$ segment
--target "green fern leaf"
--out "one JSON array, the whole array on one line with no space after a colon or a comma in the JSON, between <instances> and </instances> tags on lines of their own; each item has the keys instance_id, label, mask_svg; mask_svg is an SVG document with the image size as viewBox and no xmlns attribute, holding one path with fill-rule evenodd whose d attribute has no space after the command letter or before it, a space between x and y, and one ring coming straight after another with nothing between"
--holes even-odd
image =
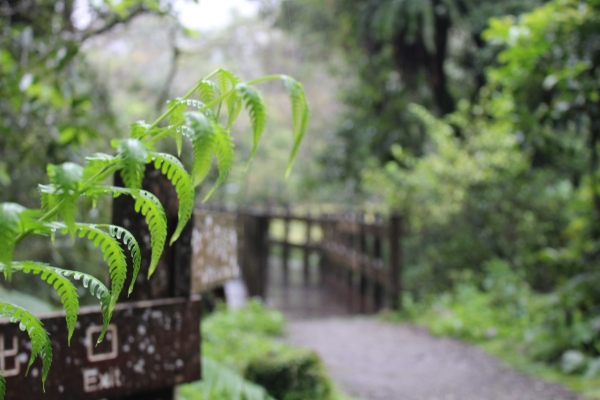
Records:
<instances>
[{"instance_id":1,"label":"green fern leaf","mask_svg":"<svg viewBox=\"0 0 600 400\"><path fill-rule=\"evenodd\" d=\"M149 276L151 276L155 269L162 254L166 240L167 232L167 224L165 212L159 200L152 194L144 190L124 188L109 186L103 186L90 189L86 192L86 196L92 196L98 194L112 194L114 198L123 195L128 195L134 198L135 202L134 207L136 212L140 212L144 216L150 230L151 242L151 260L149 270Z\"/></svg>"},{"instance_id":2,"label":"green fern leaf","mask_svg":"<svg viewBox=\"0 0 600 400\"><path fill-rule=\"evenodd\" d=\"M58 214L67 226L73 239L74 236L74 227L76 219L79 196L79 185L83 175L84 169L79 165L69 162L58 165L49 164L47 170L50 181L56 190L54 194L56 196L55 201L58 208Z\"/></svg>"},{"instance_id":3,"label":"green fern leaf","mask_svg":"<svg viewBox=\"0 0 600 400\"><path fill-rule=\"evenodd\" d=\"M110 168L118 165L123 160L119 157L115 157L111 155L103 153L96 153L91 156L85 158L87 162L84 168L83 179L87 184L93 186L102 184L102 181L105 179L106 173ZM52 199L44 200L44 197L48 197L50 196L42 191L42 204L53 202ZM97 202L97 198L93 198L93 206L95 209Z\"/></svg>"},{"instance_id":4,"label":"green fern leaf","mask_svg":"<svg viewBox=\"0 0 600 400\"><path fill-rule=\"evenodd\" d=\"M239 115L242 108L242 100L235 89L236 85L242 81L239 78L227 70L220 69L217 75L217 84L221 95L227 95L223 100L226 105L228 113L228 128L232 125ZM219 105L217 116L218 117L221 109L221 105Z\"/></svg>"},{"instance_id":5,"label":"green fern leaf","mask_svg":"<svg viewBox=\"0 0 600 400\"><path fill-rule=\"evenodd\" d=\"M35 359L39 355L41 355L42 361L42 382L44 386L52 361L52 355L51 342L40 320L26 310L13 304L0 302L0 317L9 317L12 322L20 322L20 329L28 332L31 342L31 354L26 373L27 374Z\"/></svg>"},{"instance_id":6,"label":"green fern leaf","mask_svg":"<svg viewBox=\"0 0 600 400\"><path fill-rule=\"evenodd\" d=\"M307 129L309 118L309 109L305 93L302 84L290 77L285 75L281 75L281 78L284 82L287 91L291 101L292 109L293 129L294 143L286 171L286 177L290 173L293 162L297 154L301 142Z\"/></svg>"},{"instance_id":7,"label":"green fern leaf","mask_svg":"<svg viewBox=\"0 0 600 400\"><path fill-rule=\"evenodd\" d=\"M93 179L97 177L109 167L117 164L120 160L120 159L108 154L102 153L96 153L91 156L85 158L87 162L84 168L83 177L85 181L91 180L92 184L96 183ZM97 182L98 184L102 182Z\"/></svg>"},{"instance_id":8,"label":"green fern leaf","mask_svg":"<svg viewBox=\"0 0 600 400\"><path fill-rule=\"evenodd\" d=\"M0 400L4 400L5 399L6 389L6 381L4 376L3 375L3 371L0 371Z\"/></svg>"},{"instance_id":9,"label":"green fern leaf","mask_svg":"<svg viewBox=\"0 0 600 400\"><path fill-rule=\"evenodd\" d=\"M193 185L198 186L206 176L210 170L216 145L216 134L217 128L215 122L204 114L199 112L190 112L186 114L191 130L184 132L192 142L194 163L193 161L192 175Z\"/></svg>"},{"instance_id":10,"label":"green fern leaf","mask_svg":"<svg viewBox=\"0 0 600 400\"><path fill-rule=\"evenodd\" d=\"M14 271L21 271L26 274L40 275L41 279L54 287L61 301L65 314L68 331L68 342L69 344L75 328L79 311L79 303L77 291L75 287L70 280L58 273L51 267L45 264L27 261L22 261L18 262L13 262L11 266ZM6 269L6 265L0 264L0 269Z\"/></svg>"},{"instance_id":11,"label":"green fern leaf","mask_svg":"<svg viewBox=\"0 0 600 400\"><path fill-rule=\"evenodd\" d=\"M234 146L233 141L228 130L219 125L216 125L218 128L215 136L216 142L215 150L218 164L219 175L213 187L205 197L203 201L207 201L219 185L220 186L224 182L232 169L234 156Z\"/></svg>"},{"instance_id":12,"label":"green fern leaf","mask_svg":"<svg viewBox=\"0 0 600 400\"><path fill-rule=\"evenodd\" d=\"M100 248L103 253L103 258L108 263L111 282L111 301L109 310L112 311L118 300L120 293L124 287L127 274L127 264L125 255L119 243L110 233L106 232L92 224L76 224L76 228L79 232L79 237L87 237L88 240L93 241L94 246Z\"/></svg>"},{"instance_id":13,"label":"green fern leaf","mask_svg":"<svg viewBox=\"0 0 600 400\"><path fill-rule=\"evenodd\" d=\"M162 153L155 153L153 152L149 154L149 162L154 162L155 168L160 170L171 182L175 186L177 195L179 200L178 217L178 223L174 233L170 241L170 246L178 238L192 215L194 204L194 188L190 177L181 163L177 158L171 155Z\"/></svg>"},{"instance_id":14,"label":"green fern leaf","mask_svg":"<svg viewBox=\"0 0 600 400\"><path fill-rule=\"evenodd\" d=\"M127 264L125 254L119 243L112 234L101 229L99 225L78 223L75 226L75 232L79 231L79 238L86 238L92 242L94 246L99 248L103 253L104 260L108 263L111 282L111 293L110 311L111 313L124 286L127 273ZM47 225L53 229L61 229L66 232L65 226L59 223L51 223Z\"/></svg>"},{"instance_id":15,"label":"green fern leaf","mask_svg":"<svg viewBox=\"0 0 600 400\"><path fill-rule=\"evenodd\" d=\"M59 189L54 185L47 185L39 184L38 186L41 196L41 200L42 210L46 213L58 206L59 200L57 193Z\"/></svg>"},{"instance_id":16,"label":"green fern leaf","mask_svg":"<svg viewBox=\"0 0 600 400\"><path fill-rule=\"evenodd\" d=\"M209 104L216 100L220 95L219 87L214 82L207 80L203 80L199 82L198 89L198 94L202 103Z\"/></svg>"},{"instance_id":17,"label":"green fern leaf","mask_svg":"<svg viewBox=\"0 0 600 400\"><path fill-rule=\"evenodd\" d=\"M175 129L182 126L186 123L185 112L187 109L187 103L178 99L174 99L169 102L169 109L173 110L169 117L169 128L176 142L177 150L179 156L182 150L182 146L183 140L181 130Z\"/></svg>"},{"instance_id":18,"label":"green fern leaf","mask_svg":"<svg viewBox=\"0 0 600 400\"><path fill-rule=\"evenodd\" d=\"M150 125L145 122L146 121L141 120L135 122L130 125L130 138L141 140L143 139L150 134Z\"/></svg>"},{"instance_id":19,"label":"green fern leaf","mask_svg":"<svg viewBox=\"0 0 600 400\"><path fill-rule=\"evenodd\" d=\"M57 273L65 277L71 277L76 280L82 280L83 286L89 289L90 293L98 298L101 306L101 313L103 320L103 328L96 343L101 342L106 332L112 316L111 305L111 292L101 281L91 275L86 274L78 271L65 270L59 268L49 267Z\"/></svg>"},{"instance_id":20,"label":"green fern leaf","mask_svg":"<svg viewBox=\"0 0 600 400\"><path fill-rule=\"evenodd\" d=\"M176 127L184 125L186 121L185 114L187 107L187 103L179 99L174 99L170 101L168 106L169 110L173 109L169 117L169 126Z\"/></svg>"},{"instance_id":21,"label":"green fern leaf","mask_svg":"<svg viewBox=\"0 0 600 400\"><path fill-rule=\"evenodd\" d=\"M99 227L107 228L111 236L119 240L122 240L123 244L127 247L131 254L132 259L133 263L133 268L132 279L128 291L128 295L131 294L139 272L141 265L141 251L138 243L134 236L130 232L123 228L119 226L111 225L96 225Z\"/></svg>"},{"instance_id":22,"label":"green fern leaf","mask_svg":"<svg viewBox=\"0 0 600 400\"><path fill-rule=\"evenodd\" d=\"M243 105L242 97L239 96L237 92L232 92L227 99L227 106L229 115L228 116L227 128L231 128L231 127L237 119L241 112Z\"/></svg>"},{"instance_id":23,"label":"green fern leaf","mask_svg":"<svg viewBox=\"0 0 600 400\"><path fill-rule=\"evenodd\" d=\"M230 91L232 91L235 87L241 80L231 72L223 69L220 69L217 74L217 81L218 89L221 95L223 95Z\"/></svg>"},{"instance_id":24,"label":"green fern leaf","mask_svg":"<svg viewBox=\"0 0 600 400\"><path fill-rule=\"evenodd\" d=\"M15 240L19 231L20 215L26 208L16 203L0 203L0 262L8 267L4 270L5 279L10 280L12 276L11 262L13 258L13 254L15 246Z\"/></svg>"},{"instance_id":25,"label":"green fern leaf","mask_svg":"<svg viewBox=\"0 0 600 400\"><path fill-rule=\"evenodd\" d=\"M126 187L134 189L141 189L146 167L146 161L148 153L142 142L136 139L126 139L119 141L113 141L113 145L116 145L119 155L122 160L121 176Z\"/></svg>"},{"instance_id":26,"label":"green fern leaf","mask_svg":"<svg viewBox=\"0 0 600 400\"><path fill-rule=\"evenodd\" d=\"M251 162L255 156L258 148L258 145L264 131L267 117L266 114L266 108L262 99L258 91L252 87L242 83L241 83L236 86L239 93L245 103L246 108L248 111L253 131L253 146L250 161Z\"/></svg>"}]
</instances>

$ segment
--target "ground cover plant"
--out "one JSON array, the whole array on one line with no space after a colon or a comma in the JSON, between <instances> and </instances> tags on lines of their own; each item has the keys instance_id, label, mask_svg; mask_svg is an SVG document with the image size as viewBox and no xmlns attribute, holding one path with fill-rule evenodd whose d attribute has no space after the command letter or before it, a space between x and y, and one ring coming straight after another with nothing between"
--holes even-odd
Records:
<instances>
[{"instance_id":1,"label":"ground cover plant","mask_svg":"<svg viewBox=\"0 0 600 400\"><path fill-rule=\"evenodd\" d=\"M141 263L140 250L137 240L123 227L106 224L90 224L78 221L78 206L81 199L91 199L95 204L101 196L131 196L135 201L135 210L143 215L149 227L152 251L148 274L152 276L165 245L174 243L191 216L194 204L195 189L204 179L216 157L219 176L206 198L225 180L230 170L234 154L234 145L228 131L245 107L248 112L252 128L252 159L256 152L266 123L266 109L254 85L267 81L282 80L291 98L294 142L288 166L289 171L307 127L308 108L302 85L286 75L273 75L245 82L229 71L219 69L202 79L183 97L170 101L167 110L151 124L141 121L132 123L128 138L112 141L116 154L97 153L88 157L83 165L70 162L47 166L48 182L39 186L41 205L39 209L28 208L16 203L0 203L0 269L8 282L14 274L28 274L33 279L41 278L56 290L62 303L70 339L76 325L79 308L79 296L73 281L80 281L99 301L103 318L103 329L97 341L101 341L112 315L112 311L122 290L132 291ZM77 236L87 239L100 249L108 265L110 278L110 288L97 278L82 271L67 270L30 260L14 260L14 249L29 235L42 235L53 241L57 235L69 235L73 239ZM0 302L0 316L9 318L28 333L32 344L28 370L39 354L42 360L42 385L46 378L52 362L51 342L41 322L29 310L7 302ZM141 188L147 163L152 164L173 182L179 200L178 223L173 235L167 239L165 211L155 196ZM156 151L157 144L164 139L173 139L181 153L184 137L190 140L194 156L190 174L176 156ZM116 173L120 173L126 187L109 186L104 182ZM5 380L0 374L0 400L5 397ZM131 253L133 265L127 266L125 253L121 244ZM127 268L132 270L132 282L126 287Z\"/></svg>"},{"instance_id":2,"label":"ground cover plant","mask_svg":"<svg viewBox=\"0 0 600 400\"><path fill-rule=\"evenodd\" d=\"M228 400L232 399L249 400L274 400L273 397L269 396L264 388L254 383L247 380L235 371L207 357L203 357L202 362L203 380L196 383L181 385L178 390L178 395L181 400Z\"/></svg>"},{"instance_id":3,"label":"ground cover plant","mask_svg":"<svg viewBox=\"0 0 600 400\"><path fill-rule=\"evenodd\" d=\"M274 398L282 400L299 400L304 399L327 400L341 400L346 399L334 387L319 356L312 351L287 345L280 340L286 321L280 312L269 309L258 301L252 301L241 309L233 310L221 309L203 320L202 327L203 340L202 347L202 355L234 371L245 379L261 386Z\"/></svg>"},{"instance_id":4,"label":"ground cover plant","mask_svg":"<svg viewBox=\"0 0 600 400\"><path fill-rule=\"evenodd\" d=\"M575 391L583 393L588 398L600 398L600 358L596 353L598 345L598 320L585 318L583 314L573 308L571 317L562 311L576 304L572 300L583 298L580 287L568 286L554 293L542 294L535 292L520 275L514 272L506 262L496 260L486 265L483 277L478 277L467 271L454 277L455 283L453 289L417 302L409 295L404 298L405 310L399 314L386 316L396 320L413 322L426 327L436 336L451 336L477 345L524 372L535 374L547 380L559 382Z\"/></svg>"}]
</instances>

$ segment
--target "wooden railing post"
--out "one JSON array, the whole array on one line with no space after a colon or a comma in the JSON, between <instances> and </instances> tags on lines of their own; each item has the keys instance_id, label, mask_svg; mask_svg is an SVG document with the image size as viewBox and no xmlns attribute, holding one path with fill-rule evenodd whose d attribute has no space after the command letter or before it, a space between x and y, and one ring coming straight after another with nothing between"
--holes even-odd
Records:
<instances>
[{"instance_id":1,"label":"wooden railing post","mask_svg":"<svg viewBox=\"0 0 600 400\"><path fill-rule=\"evenodd\" d=\"M402 288L401 275L402 243L401 239L402 231L402 217L398 214L395 213L391 215L389 223L390 260L390 294L390 305L393 310L397 310L401 309L401 292Z\"/></svg>"},{"instance_id":2,"label":"wooden railing post","mask_svg":"<svg viewBox=\"0 0 600 400\"><path fill-rule=\"evenodd\" d=\"M312 226L312 217L309 211L306 215L306 232L304 252L303 266L304 278L304 284L309 286L310 280L310 257L312 242L311 234Z\"/></svg>"},{"instance_id":3,"label":"wooden railing post","mask_svg":"<svg viewBox=\"0 0 600 400\"><path fill-rule=\"evenodd\" d=\"M283 220L284 224L284 234L282 246L282 257L283 273L284 285L288 286L289 280L289 258L290 254L289 237L290 216L290 212L289 208L286 208L285 215Z\"/></svg>"},{"instance_id":4,"label":"wooden railing post","mask_svg":"<svg viewBox=\"0 0 600 400\"><path fill-rule=\"evenodd\" d=\"M382 243L379 234L374 235L373 248L373 258L374 260L372 272L373 297L374 311L379 311L383 305L383 290L380 280L383 264ZM381 226L382 222L382 218L380 214L376 213L375 216L375 224Z\"/></svg>"},{"instance_id":5,"label":"wooden railing post","mask_svg":"<svg viewBox=\"0 0 600 400\"><path fill-rule=\"evenodd\" d=\"M328 246L330 239L329 219L328 214L321 214L319 219L322 233L321 244L321 250L318 268L319 281L319 285L323 285L325 281L329 279L330 265L330 260L328 254Z\"/></svg>"},{"instance_id":6,"label":"wooden railing post","mask_svg":"<svg viewBox=\"0 0 600 400\"><path fill-rule=\"evenodd\" d=\"M359 268L359 279L360 307L359 311L362 313L366 313L368 309L367 293L368 291L368 276L367 271L369 259L366 257L367 251L365 220L365 214L361 213L358 217L359 233L357 248Z\"/></svg>"},{"instance_id":7,"label":"wooden railing post","mask_svg":"<svg viewBox=\"0 0 600 400\"><path fill-rule=\"evenodd\" d=\"M266 299L267 291L269 254L270 250L269 245L269 231L270 219L268 215L264 214L257 216L257 231L258 235L257 240L257 244L259 247L258 255L259 263L259 277L260 281L259 286L260 295L262 299Z\"/></svg>"},{"instance_id":8,"label":"wooden railing post","mask_svg":"<svg viewBox=\"0 0 600 400\"><path fill-rule=\"evenodd\" d=\"M247 211L237 217L240 219L240 227L241 239L239 243L240 247L239 253L240 265L242 272L242 276L247 288L249 296L257 296L264 299L266 296L266 286L268 266L269 245L268 241L269 225L269 218L267 215L252 213Z\"/></svg>"}]
</instances>

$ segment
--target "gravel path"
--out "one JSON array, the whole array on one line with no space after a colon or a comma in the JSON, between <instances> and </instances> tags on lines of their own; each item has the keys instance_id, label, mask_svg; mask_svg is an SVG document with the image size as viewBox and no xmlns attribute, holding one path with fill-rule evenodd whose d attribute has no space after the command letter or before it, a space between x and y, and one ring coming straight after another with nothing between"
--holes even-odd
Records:
<instances>
[{"instance_id":1,"label":"gravel path","mask_svg":"<svg viewBox=\"0 0 600 400\"><path fill-rule=\"evenodd\" d=\"M583 399L555 384L550 384L521 374L505 366L499 361L475 347L450 339L434 338L423 329L411 326L386 323L367 318L351 318L345 317L313 320L297 320L290 322L288 330L288 342L315 350L321 355L333 378L345 393L362 400L572 400Z\"/></svg>"}]
</instances>

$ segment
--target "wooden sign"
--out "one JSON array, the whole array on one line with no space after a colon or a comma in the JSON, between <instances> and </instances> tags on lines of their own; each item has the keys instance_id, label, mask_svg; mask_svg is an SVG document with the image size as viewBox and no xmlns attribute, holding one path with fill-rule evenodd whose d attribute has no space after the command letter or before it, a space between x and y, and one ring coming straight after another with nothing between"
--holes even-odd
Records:
<instances>
[{"instance_id":1,"label":"wooden sign","mask_svg":"<svg viewBox=\"0 0 600 400\"><path fill-rule=\"evenodd\" d=\"M0 370L4 371L7 383L6 400L30 399L67 400L83 400L127 396L135 393L170 387L180 383L200 380L200 300L197 296L191 299L178 298L120 304L116 306L105 339L99 345L95 345L101 329L102 319L98 308L82 308L70 346L67 345L67 329L63 313L57 313L42 317L42 321L52 340L53 361L43 393L41 379L41 362L39 356L26 377L25 373L30 353L30 341L26 332L20 331L18 324L0 321Z\"/></svg>"},{"instance_id":2,"label":"wooden sign","mask_svg":"<svg viewBox=\"0 0 600 400\"><path fill-rule=\"evenodd\" d=\"M191 293L197 294L221 285L228 280L237 278L241 275L237 257L238 250L237 235L237 224L236 215L211 211L197 210L193 213L195 219L192 237Z\"/></svg>"}]
</instances>

